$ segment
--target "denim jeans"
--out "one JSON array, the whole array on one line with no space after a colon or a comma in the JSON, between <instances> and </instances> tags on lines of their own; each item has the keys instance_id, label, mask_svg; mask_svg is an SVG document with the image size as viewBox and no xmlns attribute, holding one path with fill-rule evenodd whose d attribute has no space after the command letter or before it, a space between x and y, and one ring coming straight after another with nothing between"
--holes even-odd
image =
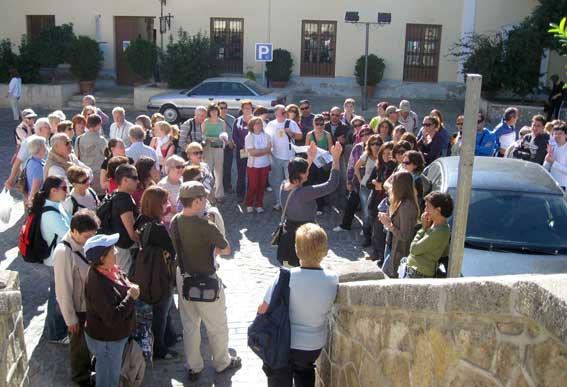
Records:
<instances>
[{"instance_id":1,"label":"denim jeans","mask_svg":"<svg viewBox=\"0 0 567 387\"><path fill-rule=\"evenodd\" d=\"M270 183L275 195L275 203L282 206L286 205L281 203L280 192L281 185L284 180L289 178L288 173L288 168L289 160L283 160L272 156Z\"/></svg>"},{"instance_id":2,"label":"denim jeans","mask_svg":"<svg viewBox=\"0 0 567 387\"><path fill-rule=\"evenodd\" d=\"M53 267L49 267L50 277L50 281L47 305L47 314L45 322L47 337L48 341L58 341L64 339L68 333L67 326L63 317L56 299L54 275Z\"/></svg>"},{"instance_id":3,"label":"denim jeans","mask_svg":"<svg viewBox=\"0 0 567 387\"><path fill-rule=\"evenodd\" d=\"M162 358L167 354L169 347L173 346L176 342L176 335L171 318L171 311L173 303L173 296L171 295L161 302L153 306L153 311L152 330L154 337L154 357Z\"/></svg>"},{"instance_id":4,"label":"denim jeans","mask_svg":"<svg viewBox=\"0 0 567 387\"><path fill-rule=\"evenodd\" d=\"M121 372L123 352L128 339L127 337L117 341L100 341L92 338L87 334L85 332L85 338L89 350L93 353L96 358L96 386L114 387L118 386Z\"/></svg>"},{"instance_id":5,"label":"denim jeans","mask_svg":"<svg viewBox=\"0 0 567 387\"><path fill-rule=\"evenodd\" d=\"M372 229L371 221L369 213L368 202L370 191L366 186L361 185L359 193L360 203L361 209L362 211L363 229L366 240L370 241L371 237Z\"/></svg>"}]
</instances>

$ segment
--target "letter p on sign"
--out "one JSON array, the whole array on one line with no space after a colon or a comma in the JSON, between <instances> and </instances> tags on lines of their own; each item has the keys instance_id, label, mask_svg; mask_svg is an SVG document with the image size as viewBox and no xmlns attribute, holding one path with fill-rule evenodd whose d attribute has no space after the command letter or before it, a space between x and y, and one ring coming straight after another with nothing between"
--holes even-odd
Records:
<instances>
[{"instance_id":1,"label":"letter p on sign","mask_svg":"<svg viewBox=\"0 0 567 387\"><path fill-rule=\"evenodd\" d=\"M267 62L271 62L273 59L273 47L272 43L256 43L255 46L255 60L258 61Z\"/></svg>"}]
</instances>

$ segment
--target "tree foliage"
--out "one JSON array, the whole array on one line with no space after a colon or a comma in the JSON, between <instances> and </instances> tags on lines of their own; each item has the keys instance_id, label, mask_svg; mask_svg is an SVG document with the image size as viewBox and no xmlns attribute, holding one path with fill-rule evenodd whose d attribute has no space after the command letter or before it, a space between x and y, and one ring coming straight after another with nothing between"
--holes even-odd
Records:
<instances>
[{"instance_id":1,"label":"tree foliage","mask_svg":"<svg viewBox=\"0 0 567 387\"><path fill-rule=\"evenodd\" d=\"M18 56L12 51L12 47L10 39L4 39L0 41L0 82L4 83L9 81L9 69L13 68L17 68Z\"/></svg>"},{"instance_id":2,"label":"tree foliage","mask_svg":"<svg viewBox=\"0 0 567 387\"><path fill-rule=\"evenodd\" d=\"M57 67L57 65L64 63L70 63L70 57L72 48L76 38L74 33L72 24L62 24L62 25L43 28L36 38L29 41L30 49L34 52L38 59L37 60L41 67Z\"/></svg>"},{"instance_id":3,"label":"tree foliage","mask_svg":"<svg viewBox=\"0 0 567 387\"><path fill-rule=\"evenodd\" d=\"M128 46L124 53L126 63L128 66L136 75L145 80L149 79L154 75L157 64L157 48L154 42L138 38Z\"/></svg>"},{"instance_id":4,"label":"tree foliage","mask_svg":"<svg viewBox=\"0 0 567 387\"><path fill-rule=\"evenodd\" d=\"M558 23L560 24L550 23L551 28L547 31L553 35L553 37L556 41L559 46L563 49L563 52L567 52L567 17L562 17L564 18ZM563 56L567 57L567 53L564 53Z\"/></svg>"},{"instance_id":5,"label":"tree foliage","mask_svg":"<svg viewBox=\"0 0 567 387\"><path fill-rule=\"evenodd\" d=\"M270 81L276 81L285 82L289 81L292 71L293 63L293 59L290 52L284 49L278 49L273 50L273 62L266 62L266 68L267 76Z\"/></svg>"},{"instance_id":6,"label":"tree foliage","mask_svg":"<svg viewBox=\"0 0 567 387\"><path fill-rule=\"evenodd\" d=\"M70 51L71 73L81 81L91 81L96 79L103 66L104 56L97 42L92 38L85 36L79 36L75 41Z\"/></svg>"},{"instance_id":7,"label":"tree foliage","mask_svg":"<svg viewBox=\"0 0 567 387\"><path fill-rule=\"evenodd\" d=\"M374 86L380 82L383 78L385 68L385 64L382 58L377 57L375 54L369 54L368 57L367 80L367 86ZM364 78L365 56L363 55L357 59L355 66L355 70L354 74L359 85L363 86L364 82Z\"/></svg>"},{"instance_id":8,"label":"tree foliage","mask_svg":"<svg viewBox=\"0 0 567 387\"><path fill-rule=\"evenodd\" d=\"M178 39L175 43L171 37L161 60L160 73L168 83L169 87L174 88L188 88L197 84L207 78L218 75L218 63L213 45L208 37L200 32L191 36L185 30L180 29L178 33Z\"/></svg>"},{"instance_id":9,"label":"tree foliage","mask_svg":"<svg viewBox=\"0 0 567 387\"><path fill-rule=\"evenodd\" d=\"M543 49L548 48L559 51L562 54L567 54L567 46L562 46L561 42L548 33L549 26L560 18L567 15L567 0L539 0L539 4L535 8L531 16L526 19L532 27L533 34L535 39L539 39Z\"/></svg>"}]
</instances>

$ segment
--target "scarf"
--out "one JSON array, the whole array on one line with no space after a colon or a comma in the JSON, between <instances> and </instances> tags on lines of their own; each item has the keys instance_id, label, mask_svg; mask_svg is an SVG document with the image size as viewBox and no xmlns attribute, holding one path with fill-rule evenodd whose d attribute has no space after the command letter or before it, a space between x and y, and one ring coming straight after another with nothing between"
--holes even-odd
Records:
<instances>
[{"instance_id":1,"label":"scarf","mask_svg":"<svg viewBox=\"0 0 567 387\"><path fill-rule=\"evenodd\" d=\"M53 149L51 149L48 154L47 160L46 160L44 168L44 181L48 176L49 169L53 166L58 166L64 169L65 173L74 163L73 162L72 155L70 155L68 159L66 159L59 155L55 153Z\"/></svg>"}]
</instances>

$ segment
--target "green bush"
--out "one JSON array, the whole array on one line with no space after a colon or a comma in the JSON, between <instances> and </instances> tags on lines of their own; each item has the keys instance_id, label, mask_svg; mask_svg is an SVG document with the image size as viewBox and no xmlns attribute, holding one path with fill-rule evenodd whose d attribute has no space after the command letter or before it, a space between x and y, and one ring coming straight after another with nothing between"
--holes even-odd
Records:
<instances>
[{"instance_id":1,"label":"green bush","mask_svg":"<svg viewBox=\"0 0 567 387\"><path fill-rule=\"evenodd\" d=\"M160 62L160 73L168 83L169 87L174 88L189 88L199 83L207 78L217 76L218 74L218 63L215 54L214 48L209 38L205 35L201 33L190 36L187 32L180 29L178 33L178 39L175 43L171 37Z\"/></svg>"},{"instance_id":2,"label":"green bush","mask_svg":"<svg viewBox=\"0 0 567 387\"><path fill-rule=\"evenodd\" d=\"M64 25L50 27L43 29L36 38L30 41L29 43L36 56L41 67L49 67L53 68L62 63L70 63L70 55L77 36L73 33L73 24L62 24Z\"/></svg>"},{"instance_id":3,"label":"green bush","mask_svg":"<svg viewBox=\"0 0 567 387\"><path fill-rule=\"evenodd\" d=\"M23 35L19 47L19 52L18 63L17 68L22 79L23 83L38 83L43 82L38 71L41 66L39 62L33 46L28 40L25 35Z\"/></svg>"},{"instance_id":4,"label":"green bush","mask_svg":"<svg viewBox=\"0 0 567 387\"><path fill-rule=\"evenodd\" d=\"M383 78L385 67L383 59L378 57L373 54L369 54L368 57L367 84L367 86L374 86L380 82ZM356 61L354 74L357 82L360 86L364 86L364 78L365 56L363 55Z\"/></svg>"},{"instance_id":5,"label":"green bush","mask_svg":"<svg viewBox=\"0 0 567 387\"><path fill-rule=\"evenodd\" d=\"M10 68L17 68L18 61L18 57L12 50L12 45L10 39L4 39L0 41L0 83L8 82L10 78L9 73Z\"/></svg>"},{"instance_id":6,"label":"green bush","mask_svg":"<svg viewBox=\"0 0 567 387\"><path fill-rule=\"evenodd\" d=\"M157 48L154 42L138 38L128 46L124 53L126 63L131 70L137 75L144 80L152 78L155 72L157 64Z\"/></svg>"},{"instance_id":7,"label":"green bush","mask_svg":"<svg viewBox=\"0 0 567 387\"><path fill-rule=\"evenodd\" d=\"M250 80L255 81L257 80L255 75L253 71L247 71L245 75L246 78Z\"/></svg>"},{"instance_id":8,"label":"green bush","mask_svg":"<svg viewBox=\"0 0 567 387\"><path fill-rule=\"evenodd\" d=\"M75 41L71 49L70 54L71 73L80 81L91 81L96 79L103 66L104 57L102 52L99 47L98 43L92 38L85 36L79 36Z\"/></svg>"},{"instance_id":9,"label":"green bush","mask_svg":"<svg viewBox=\"0 0 567 387\"><path fill-rule=\"evenodd\" d=\"M271 81L284 82L288 82L290 78L292 72L293 62L290 52L284 49L275 49L273 52L273 62L266 62L266 70L267 78Z\"/></svg>"}]
</instances>

